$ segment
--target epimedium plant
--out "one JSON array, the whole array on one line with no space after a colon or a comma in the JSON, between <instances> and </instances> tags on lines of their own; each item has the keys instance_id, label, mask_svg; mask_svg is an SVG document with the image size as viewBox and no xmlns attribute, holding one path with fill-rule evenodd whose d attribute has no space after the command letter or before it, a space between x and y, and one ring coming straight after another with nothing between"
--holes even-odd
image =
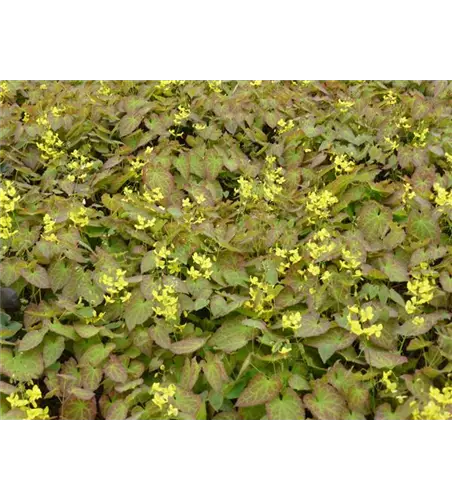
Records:
<instances>
[{"instance_id":1,"label":"epimedium plant","mask_svg":"<svg viewBox=\"0 0 452 500\"><path fill-rule=\"evenodd\" d=\"M1 313L1 416L5 419L452 419L451 231L452 201L451 83L442 81L47 81L7 81L0 84L0 192L1 284L17 291L23 304L20 316Z\"/></svg>"}]
</instances>

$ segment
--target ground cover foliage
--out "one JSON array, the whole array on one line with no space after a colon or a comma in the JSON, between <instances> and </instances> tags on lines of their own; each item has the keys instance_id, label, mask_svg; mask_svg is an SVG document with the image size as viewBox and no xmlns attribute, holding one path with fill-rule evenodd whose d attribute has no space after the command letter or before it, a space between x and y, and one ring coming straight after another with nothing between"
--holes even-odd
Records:
<instances>
[{"instance_id":1,"label":"ground cover foliage","mask_svg":"<svg viewBox=\"0 0 452 500\"><path fill-rule=\"evenodd\" d=\"M9 419L452 419L451 230L452 200L451 83L442 81L198 81L106 82L68 81L40 82L10 81L0 83L1 286L14 288L23 302L18 314L1 313L1 415Z\"/></svg>"}]
</instances>

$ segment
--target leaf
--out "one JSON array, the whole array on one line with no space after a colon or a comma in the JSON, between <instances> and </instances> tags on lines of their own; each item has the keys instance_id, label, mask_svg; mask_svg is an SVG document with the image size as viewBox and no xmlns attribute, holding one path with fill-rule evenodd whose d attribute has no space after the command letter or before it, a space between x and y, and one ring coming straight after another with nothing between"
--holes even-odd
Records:
<instances>
[{"instance_id":1,"label":"leaf","mask_svg":"<svg viewBox=\"0 0 452 500\"><path fill-rule=\"evenodd\" d=\"M210 385L217 393L221 393L223 389L224 384L228 382L229 378L227 374L223 363L221 359L218 355L210 355L206 356L206 360L202 362L202 369L205 376L207 380Z\"/></svg>"},{"instance_id":2,"label":"leaf","mask_svg":"<svg viewBox=\"0 0 452 500\"><path fill-rule=\"evenodd\" d=\"M308 394L304 396L303 401L306 406L316 419L323 420L342 420L347 412L347 407L343 398L335 388L328 384L317 381L312 394Z\"/></svg>"},{"instance_id":3,"label":"leaf","mask_svg":"<svg viewBox=\"0 0 452 500\"><path fill-rule=\"evenodd\" d=\"M193 418L195 418L202 404L202 400L200 396L184 389L178 386L176 388L176 393L174 397L174 404L178 409L180 411L189 415Z\"/></svg>"},{"instance_id":4,"label":"leaf","mask_svg":"<svg viewBox=\"0 0 452 500\"><path fill-rule=\"evenodd\" d=\"M185 354L193 353L199 349L205 344L207 339L203 338L191 337L193 338L189 338L176 342L172 343L169 348L173 353L178 355Z\"/></svg>"},{"instance_id":5,"label":"leaf","mask_svg":"<svg viewBox=\"0 0 452 500\"><path fill-rule=\"evenodd\" d=\"M326 332L331 326L330 321L320 317L320 315L316 313L309 313L302 316L302 322L301 326L295 333L295 337L305 338L317 336L322 334Z\"/></svg>"},{"instance_id":6,"label":"leaf","mask_svg":"<svg viewBox=\"0 0 452 500\"><path fill-rule=\"evenodd\" d=\"M61 336L53 335L49 334L44 340L43 353L43 357L44 365L46 368L56 362L60 357L64 351L65 347L65 340Z\"/></svg>"},{"instance_id":7,"label":"leaf","mask_svg":"<svg viewBox=\"0 0 452 500\"><path fill-rule=\"evenodd\" d=\"M137 129L141 122L143 116L136 114L127 114L122 117L119 123L119 134L121 138L130 134Z\"/></svg>"},{"instance_id":8,"label":"leaf","mask_svg":"<svg viewBox=\"0 0 452 500\"><path fill-rule=\"evenodd\" d=\"M216 331L212 336L208 343L208 345L228 353L234 352L244 346L254 337L257 332L257 329L240 324L240 319L238 318L232 320L226 321Z\"/></svg>"},{"instance_id":9,"label":"leaf","mask_svg":"<svg viewBox=\"0 0 452 500\"><path fill-rule=\"evenodd\" d=\"M171 345L171 340L168 334L172 331L169 326L162 323L158 323L149 329L149 333L151 337L157 345L165 349L169 349Z\"/></svg>"},{"instance_id":10,"label":"leaf","mask_svg":"<svg viewBox=\"0 0 452 500\"><path fill-rule=\"evenodd\" d=\"M396 352L391 352L376 348L374 347L368 346L364 348L365 358L368 364L373 367L378 368L393 368L397 366L407 362L409 360L404 356L400 355Z\"/></svg>"},{"instance_id":11,"label":"leaf","mask_svg":"<svg viewBox=\"0 0 452 500\"><path fill-rule=\"evenodd\" d=\"M374 241L383 238L387 232L392 219L392 215L390 210L374 201L369 201L364 203L359 212L357 223L365 238L370 241Z\"/></svg>"},{"instance_id":12,"label":"leaf","mask_svg":"<svg viewBox=\"0 0 452 500\"><path fill-rule=\"evenodd\" d=\"M131 331L135 328L136 325L141 325L148 319L152 316L153 312L152 305L152 301L147 301L140 296L136 296L136 297L126 304L124 313L124 317L128 330Z\"/></svg>"},{"instance_id":13,"label":"leaf","mask_svg":"<svg viewBox=\"0 0 452 500\"><path fill-rule=\"evenodd\" d=\"M95 395L93 391L88 389L85 389L77 387L72 387L70 391L69 390L70 394L81 400L88 401L95 397Z\"/></svg>"},{"instance_id":14,"label":"leaf","mask_svg":"<svg viewBox=\"0 0 452 500\"><path fill-rule=\"evenodd\" d=\"M60 259L51 264L48 270L48 273L50 282L50 286L53 292L55 292L61 289L66 285L70 278L70 269L64 260Z\"/></svg>"},{"instance_id":15,"label":"leaf","mask_svg":"<svg viewBox=\"0 0 452 500\"><path fill-rule=\"evenodd\" d=\"M303 420L305 416L304 406L300 398L295 391L289 388L285 390L281 397L277 397L266 404L266 409L269 420Z\"/></svg>"},{"instance_id":16,"label":"leaf","mask_svg":"<svg viewBox=\"0 0 452 500\"><path fill-rule=\"evenodd\" d=\"M391 254L386 254L381 258L377 260L378 268L386 274L390 282L405 282L409 280L408 268L406 263Z\"/></svg>"},{"instance_id":17,"label":"leaf","mask_svg":"<svg viewBox=\"0 0 452 500\"><path fill-rule=\"evenodd\" d=\"M424 319L424 323L420 325L413 324L412 319L408 320L396 330L396 334L401 336L408 337L414 337L425 334L433 328L439 321L443 320L450 319L452 315L444 311L438 311L428 314L423 314L419 316Z\"/></svg>"},{"instance_id":18,"label":"leaf","mask_svg":"<svg viewBox=\"0 0 452 500\"><path fill-rule=\"evenodd\" d=\"M261 405L274 399L279 393L282 387L282 383L280 377L275 375L269 378L268 378L263 374L258 374L250 381L240 396L236 404L237 407L245 407Z\"/></svg>"},{"instance_id":19,"label":"leaf","mask_svg":"<svg viewBox=\"0 0 452 500\"><path fill-rule=\"evenodd\" d=\"M119 400L112 403L109 407L106 416L106 420L124 420L127 418L128 410L128 406L123 400Z\"/></svg>"},{"instance_id":20,"label":"leaf","mask_svg":"<svg viewBox=\"0 0 452 500\"><path fill-rule=\"evenodd\" d=\"M444 291L448 293L452 293L452 276L446 271L442 271L439 277L440 283Z\"/></svg>"},{"instance_id":21,"label":"leaf","mask_svg":"<svg viewBox=\"0 0 452 500\"><path fill-rule=\"evenodd\" d=\"M96 335L100 330L100 328L93 325L89 325L80 323L77 323L73 325L75 330L79 336L85 339L91 338L92 337Z\"/></svg>"},{"instance_id":22,"label":"leaf","mask_svg":"<svg viewBox=\"0 0 452 500\"><path fill-rule=\"evenodd\" d=\"M38 379L42 374L44 369L44 365L41 353L39 349L19 353L15 355L8 349L2 349L1 356L1 372L5 375L19 382L26 382L32 379Z\"/></svg>"},{"instance_id":23,"label":"leaf","mask_svg":"<svg viewBox=\"0 0 452 500\"><path fill-rule=\"evenodd\" d=\"M18 348L18 352L28 351L38 346L43 341L44 337L48 330L48 328L43 328L41 329L32 331L25 334L23 338L19 341Z\"/></svg>"},{"instance_id":24,"label":"leaf","mask_svg":"<svg viewBox=\"0 0 452 500\"><path fill-rule=\"evenodd\" d=\"M26 266L25 262L21 261L16 258L3 258L0 264L0 274L2 283L6 286L9 287L19 279L21 275L21 270Z\"/></svg>"},{"instance_id":25,"label":"leaf","mask_svg":"<svg viewBox=\"0 0 452 500\"><path fill-rule=\"evenodd\" d=\"M440 234L440 228L434 215L433 212L425 210L423 211L411 210L407 222L407 232L410 237L412 236L416 239L422 241L428 240L431 241L438 241Z\"/></svg>"},{"instance_id":26,"label":"leaf","mask_svg":"<svg viewBox=\"0 0 452 500\"><path fill-rule=\"evenodd\" d=\"M320 357L324 363L336 352L352 345L355 340L355 336L346 330L340 328L336 328L322 335L309 338L303 344L314 347L318 349Z\"/></svg>"},{"instance_id":27,"label":"leaf","mask_svg":"<svg viewBox=\"0 0 452 500\"><path fill-rule=\"evenodd\" d=\"M298 374L294 374L290 376L288 383L291 388L298 391L310 391L311 387L308 381L300 375Z\"/></svg>"},{"instance_id":28,"label":"leaf","mask_svg":"<svg viewBox=\"0 0 452 500\"><path fill-rule=\"evenodd\" d=\"M50 288L50 282L49 277L45 268L37 264L33 270L27 267L22 269L21 274L24 279L31 284L39 288Z\"/></svg>"},{"instance_id":29,"label":"leaf","mask_svg":"<svg viewBox=\"0 0 452 500\"><path fill-rule=\"evenodd\" d=\"M184 389L190 391L192 390L198 379L201 370L201 366L197 362L196 358L188 359L190 358L185 358L184 366L182 370L180 383L178 384Z\"/></svg>"},{"instance_id":30,"label":"leaf","mask_svg":"<svg viewBox=\"0 0 452 500\"><path fill-rule=\"evenodd\" d=\"M105 375L113 381L117 383L125 383L128 377L127 369L116 356L111 356L108 362L104 367L104 371Z\"/></svg>"},{"instance_id":31,"label":"leaf","mask_svg":"<svg viewBox=\"0 0 452 500\"><path fill-rule=\"evenodd\" d=\"M86 400L77 399L75 396L71 396L64 401L61 407L60 416L62 420L94 420L96 416L97 412L97 407L95 398L86 401Z\"/></svg>"},{"instance_id":32,"label":"leaf","mask_svg":"<svg viewBox=\"0 0 452 500\"><path fill-rule=\"evenodd\" d=\"M86 364L94 366L98 365L107 358L110 353L116 348L116 345L112 343L105 345L101 343L90 346L82 356L80 360L80 366L86 365Z\"/></svg>"},{"instance_id":33,"label":"leaf","mask_svg":"<svg viewBox=\"0 0 452 500\"><path fill-rule=\"evenodd\" d=\"M59 322L55 319L54 322L50 324L49 329L54 332L68 339L76 341L78 337L73 326L69 325L64 325Z\"/></svg>"},{"instance_id":34,"label":"leaf","mask_svg":"<svg viewBox=\"0 0 452 500\"><path fill-rule=\"evenodd\" d=\"M94 391L97 390L101 383L103 377L103 373L102 368L88 365L85 365L80 367L81 383L84 388Z\"/></svg>"}]
</instances>

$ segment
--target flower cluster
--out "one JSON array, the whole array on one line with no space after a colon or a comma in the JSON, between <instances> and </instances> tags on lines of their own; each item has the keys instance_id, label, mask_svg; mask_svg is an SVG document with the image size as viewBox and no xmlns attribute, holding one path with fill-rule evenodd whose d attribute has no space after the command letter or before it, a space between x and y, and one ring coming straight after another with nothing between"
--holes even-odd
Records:
<instances>
[{"instance_id":1,"label":"flower cluster","mask_svg":"<svg viewBox=\"0 0 452 500\"><path fill-rule=\"evenodd\" d=\"M174 258L170 259L171 254L174 247L173 245L170 246L171 250L165 245L162 245L158 248L154 248L154 256L156 265L159 269L166 270L171 274L177 274L181 269L180 264L178 258Z\"/></svg>"},{"instance_id":2,"label":"flower cluster","mask_svg":"<svg viewBox=\"0 0 452 500\"><path fill-rule=\"evenodd\" d=\"M282 319L282 326L284 329L288 329L297 330L301 327L302 323L302 316L300 312L291 312L293 313L283 314Z\"/></svg>"},{"instance_id":3,"label":"flower cluster","mask_svg":"<svg viewBox=\"0 0 452 500\"><path fill-rule=\"evenodd\" d=\"M382 375L381 382L385 387L387 392L394 394L397 392L397 382L391 381L389 376L393 375L392 369L388 371L384 371Z\"/></svg>"},{"instance_id":4,"label":"flower cluster","mask_svg":"<svg viewBox=\"0 0 452 500\"><path fill-rule=\"evenodd\" d=\"M42 236L43 239L50 242L58 242L58 239L55 233L54 234L56 222L48 215L50 214L45 214L43 219L44 225L44 233Z\"/></svg>"},{"instance_id":5,"label":"flower cluster","mask_svg":"<svg viewBox=\"0 0 452 500\"><path fill-rule=\"evenodd\" d=\"M259 199L258 191L258 187L256 181L252 180L248 180L242 176L237 180L239 187L235 189L235 193L239 195L242 203L246 204L246 202L250 200L255 201Z\"/></svg>"},{"instance_id":6,"label":"flower cluster","mask_svg":"<svg viewBox=\"0 0 452 500\"><path fill-rule=\"evenodd\" d=\"M353 171L356 166L356 164L351 160L350 160L346 154L341 154L343 155L337 155L334 160L334 162L335 170L336 174L349 173Z\"/></svg>"},{"instance_id":7,"label":"flower cluster","mask_svg":"<svg viewBox=\"0 0 452 500\"><path fill-rule=\"evenodd\" d=\"M89 224L89 218L87 215L87 209L83 206L81 206L77 209L75 209L69 212L69 216L70 220L74 223L75 226L83 227Z\"/></svg>"},{"instance_id":8,"label":"flower cluster","mask_svg":"<svg viewBox=\"0 0 452 500\"><path fill-rule=\"evenodd\" d=\"M67 177L71 182L75 182L76 178L78 180L84 181L88 175L94 168L94 161L88 161L88 157L82 154L78 150L74 150L71 154L71 158L75 158L66 165L71 172Z\"/></svg>"},{"instance_id":9,"label":"flower cluster","mask_svg":"<svg viewBox=\"0 0 452 500\"><path fill-rule=\"evenodd\" d=\"M446 208L452 208L452 190L447 190L438 183L433 183L433 189L437 194L431 196L437 206L442 207L437 210L442 211Z\"/></svg>"},{"instance_id":10,"label":"flower cluster","mask_svg":"<svg viewBox=\"0 0 452 500\"><path fill-rule=\"evenodd\" d=\"M409 200L413 199L416 195L416 194L412 188L411 184L410 184L407 182L405 182L404 185L404 192L402 198L402 202L405 206L407 204Z\"/></svg>"},{"instance_id":11,"label":"flower cluster","mask_svg":"<svg viewBox=\"0 0 452 500\"><path fill-rule=\"evenodd\" d=\"M250 84L252 86L257 87L261 85L262 83L262 81L260 80L254 80L256 81L251 81Z\"/></svg>"},{"instance_id":12,"label":"flower cluster","mask_svg":"<svg viewBox=\"0 0 452 500\"><path fill-rule=\"evenodd\" d=\"M278 257L281 259L279 265L277 269L280 274L285 274L290 267L295 264L302 260L301 259L298 248L293 249L289 250L277 247L273 249L270 249L270 253L274 253Z\"/></svg>"},{"instance_id":13,"label":"flower cluster","mask_svg":"<svg viewBox=\"0 0 452 500\"><path fill-rule=\"evenodd\" d=\"M153 383L149 393L153 396L152 402L161 410L166 409L166 413L168 417L177 417L178 413L178 409L171 404L169 404L169 398L174 396L176 392L176 387L174 384L170 384L167 388L160 385L160 383Z\"/></svg>"},{"instance_id":14,"label":"flower cluster","mask_svg":"<svg viewBox=\"0 0 452 500\"><path fill-rule=\"evenodd\" d=\"M10 214L15 210L16 204L20 199L16 189L13 185L12 181L8 180L4 180L4 187L0 187L0 207L1 211L0 218L0 238L5 240L8 239L18 232L17 230L13 230L13 220Z\"/></svg>"},{"instance_id":15,"label":"flower cluster","mask_svg":"<svg viewBox=\"0 0 452 500\"><path fill-rule=\"evenodd\" d=\"M383 324L374 324L363 328L363 323L367 322L372 320L374 316L373 310L371 306L368 306L363 309L355 305L348 307L349 312L347 316L347 321L351 332L359 336L364 335L369 338L373 335L380 338L383 328Z\"/></svg>"},{"instance_id":16,"label":"flower cluster","mask_svg":"<svg viewBox=\"0 0 452 500\"><path fill-rule=\"evenodd\" d=\"M156 220L154 217L150 218L150 219L138 214L137 217L137 224L134 225L135 229L140 230L145 230L154 226L156 222Z\"/></svg>"},{"instance_id":17,"label":"flower cluster","mask_svg":"<svg viewBox=\"0 0 452 500\"><path fill-rule=\"evenodd\" d=\"M158 289L152 291L153 298L160 304L153 308L154 313L159 316L163 316L167 321L177 321L178 305L178 297L173 286L167 285L163 286L159 285Z\"/></svg>"},{"instance_id":18,"label":"flower cluster","mask_svg":"<svg viewBox=\"0 0 452 500\"><path fill-rule=\"evenodd\" d=\"M281 194L282 190L282 185L285 181L282 167L274 167L273 165L277 159L273 156L267 156L266 159L266 167L264 170L263 193L264 198L268 201L273 202L277 195Z\"/></svg>"},{"instance_id":19,"label":"flower cluster","mask_svg":"<svg viewBox=\"0 0 452 500\"><path fill-rule=\"evenodd\" d=\"M191 266L187 273L194 281L202 277L209 279L212 274L212 268L213 264L211 259L207 256L203 256L195 252L193 255L193 262L197 265L197 269L193 266Z\"/></svg>"},{"instance_id":20,"label":"flower cluster","mask_svg":"<svg viewBox=\"0 0 452 500\"><path fill-rule=\"evenodd\" d=\"M396 139L392 139L389 137L384 137L385 142L387 143L391 151L397 150L400 145L400 142Z\"/></svg>"},{"instance_id":21,"label":"flower cluster","mask_svg":"<svg viewBox=\"0 0 452 500\"><path fill-rule=\"evenodd\" d=\"M117 268L114 275L110 275L105 273L100 276L99 280L100 284L105 285L108 295L104 295L105 303L114 303L116 297L124 290L124 294L120 297L119 297L122 302L126 302L131 298L131 293L127 291L128 283L125 277L126 271Z\"/></svg>"},{"instance_id":22,"label":"flower cluster","mask_svg":"<svg viewBox=\"0 0 452 500\"><path fill-rule=\"evenodd\" d=\"M429 394L429 400L426 405L425 403L420 411L418 401L413 401L410 405L414 408L412 414L414 420L448 420L452 419L452 386L448 385L441 390L432 386L430 387Z\"/></svg>"},{"instance_id":23,"label":"flower cluster","mask_svg":"<svg viewBox=\"0 0 452 500\"><path fill-rule=\"evenodd\" d=\"M250 278L250 283L249 294L251 298L243 304L257 313L258 317L262 317L265 319L269 319L273 313L273 301L277 294L274 286L259 280L255 275Z\"/></svg>"},{"instance_id":24,"label":"flower cluster","mask_svg":"<svg viewBox=\"0 0 452 500\"><path fill-rule=\"evenodd\" d=\"M436 282L437 272L430 269L427 263L424 262L419 264L419 269L412 271L412 277L407 284L407 289L412 295L411 299L406 302L405 309L408 314L413 314L417 312L419 306L428 302L433 299L434 293L433 293L436 287Z\"/></svg>"},{"instance_id":25,"label":"flower cluster","mask_svg":"<svg viewBox=\"0 0 452 500\"><path fill-rule=\"evenodd\" d=\"M2 81L0 84L0 102L2 102L4 98L5 97L6 97L9 92L9 86L7 82L6 81Z\"/></svg>"},{"instance_id":26,"label":"flower cluster","mask_svg":"<svg viewBox=\"0 0 452 500\"><path fill-rule=\"evenodd\" d=\"M393 91L391 90L389 90L383 97L384 103L387 105L395 105L397 102L397 97Z\"/></svg>"},{"instance_id":27,"label":"flower cluster","mask_svg":"<svg viewBox=\"0 0 452 500\"><path fill-rule=\"evenodd\" d=\"M306 243L306 246L312 259L316 260L320 258L323 254L329 253L335 250L336 246L335 242L331 241L327 242L327 240L330 240L332 236L328 230L323 227L321 230L315 233L310 241Z\"/></svg>"},{"instance_id":28,"label":"flower cluster","mask_svg":"<svg viewBox=\"0 0 452 500\"><path fill-rule=\"evenodd\" d=\"M280 135L290 130L294 127L294 123L293 120L289 120L287 121L283 119L281 119L277 122L278 128L278 134Z\"/></svg>"},{"instance_id":29,"label":"flower cluster","mask_svg":"<svg viewBox=\"0 0 452 500\"><path fill-rule=\"evenodd\" d=\"M326 190L320 193L316 191L310 192L307 197L309 199L306 203L306 209L312 216L315 216L319 219L325 219L329 217L330 213L330 207L337 203L338 201L337 197L333 195L330 191ZM309 223L314 223L313 217L309 219Z\"/></svg>"},{"instance_id":30,"label":"flower cluster","mask_svg":"<svg viewBox=\"0 0 452 500\"><path fill-rule=\"evenodd\" d=\"M340 260L339 263L341 269L345 269L350 272L352 272L354 277L362 277L362 272L359 268L361 264L360 260L361 254L360 252L353 253L349 250L342 248L341 252L343 259Z\"/></svg>"},{"instance_id":31,"label":"flower cluster","mask_svg":"<svg viewBox=\"0 0 452 500\"><path fill-rule=\"evenodd\" d=\"M6 398L7 402L11 405L11 408L17 408L24 412L24 419L29 420L44 420L49 419L49 408L41 408L37 406L37 401L42 398L42 393L38 386L31 383L29 383L30 387L32 385L31 389L25 389L25 384L19 384L17 391Z\"/></svg>"},{"instance_id":32,"label":"flower cluster","mask_svg":"<svg viewBox=\"0 0 452 500\"><path fill-rule=\"evenodd\" d=\"M419 129L419 131L414 131L413 134L413 146L420 148L425 147L428 133L430 128L427 127Z\"/></svg>"},{"instance_id":33,"label":"flower cluster","mask_svg":"<svg viewBox=\"0 0 452 500\"><path fill-rule=\"evenodd\" d=\"M340 111L340 112L344 113L348 111L351 107L353 107L355 103L351 101L348 101L339 99L337 105Z\"/></svg>"},{"instance_id":34,"label":"flower cluster","mask_svg":"<svg viewBox=\"0 0 452 500\"><path fill-rule=\"evenodd\" d=\"M182 200L182 205L184 212L184 217L185 221L189 224L199 224L205 221L205 216L203 210L202 205L206 200L205 195L201 193L194 196L195 201L196 205L187 197Z\"/></svg>"},{"instance_id":35,"label":"flower cluster","mask_svg":"<svg viewBox=\"0 0 452 500\"><path fill-rule=\"evenodd\" d=\"M212 80L214 81L208 81L208 86L210 90L216 93L220 93L222 92L221 85L222 81L220 80L216 80L218 81Z\"/></svg>"},{"instance_id":36,"label":"flower cluster","mask_svg":"<svg viewBox=\"0 0 452 500\"><path fill-rule=\"evenodd\" d=\"M397 121L396 126L400 128L409 129L411 128L411 124L409 122L408 118L404 117L402 117Z\"/></svg>"},{"instance_id":37,"label":"flower cluster","mask_svg":"<svg viewBox=\"0 0 452 500\"><path fill-rule=\"evenodd\" d=\"M104 81L100 81L100 87L98 91L98 94L104 96L108 96L112 94L112 90L111 89Z\"/></svg>"},{"instance_id":38,"label":"flower cluster","mask_svg":"<svg viewBox=\"0 0 452 500\"><path fill-rule=\"evenodd\" d=\"M38 124L46 127L46 131L41 135L42 142L37 142L36 145L41 152L41 157L45 160L55 160L59 158L64 155L63 142L56 133L52 130L47 118L44 116L37 120Z\"/></svg>"},{"instance_id":39,"label":"flower cluster","mask_svg":"<svg viewBox=\"0 0 452 500\"><path fill-rule=\"evenodd\" d=\"M164 199L164 195L162 192L160 187L155 187L157 188L149 189L145 189L142 195L145 201L152 205L156 204Z\"/></svg>"},{"instance_id":40,"label":"flower cluster","mask_svg":"<svg viewBox=\"0 0 452 500\"><path fill-rule=\"evenodd\" d=\"M183 121L189 117L191 113L190 106L186 107L182 105L178 106L178 111L175 115L174 118L174 122L176 125L180 125Z\"/></svg>"}]
</instances>

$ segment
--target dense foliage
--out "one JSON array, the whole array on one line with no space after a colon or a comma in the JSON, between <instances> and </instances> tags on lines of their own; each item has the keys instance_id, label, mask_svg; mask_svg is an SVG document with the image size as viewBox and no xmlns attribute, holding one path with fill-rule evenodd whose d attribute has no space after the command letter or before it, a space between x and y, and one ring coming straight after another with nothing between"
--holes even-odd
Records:
<instances>
[{"instance_id":1,"label":"dense foliage","mask_svg":"<svg viewBox=\"0 0 452 500\"><path fill-rule=\"evenodd\" d=\"M1 313L1 418L123 419L452 419L452 335L451 312L452 278L452 131L449 82L282 81L38 82L11 81L0 83L0 190L1 285L16 290L23 305L18 314Z\"/></svg>"}]
</instances>

